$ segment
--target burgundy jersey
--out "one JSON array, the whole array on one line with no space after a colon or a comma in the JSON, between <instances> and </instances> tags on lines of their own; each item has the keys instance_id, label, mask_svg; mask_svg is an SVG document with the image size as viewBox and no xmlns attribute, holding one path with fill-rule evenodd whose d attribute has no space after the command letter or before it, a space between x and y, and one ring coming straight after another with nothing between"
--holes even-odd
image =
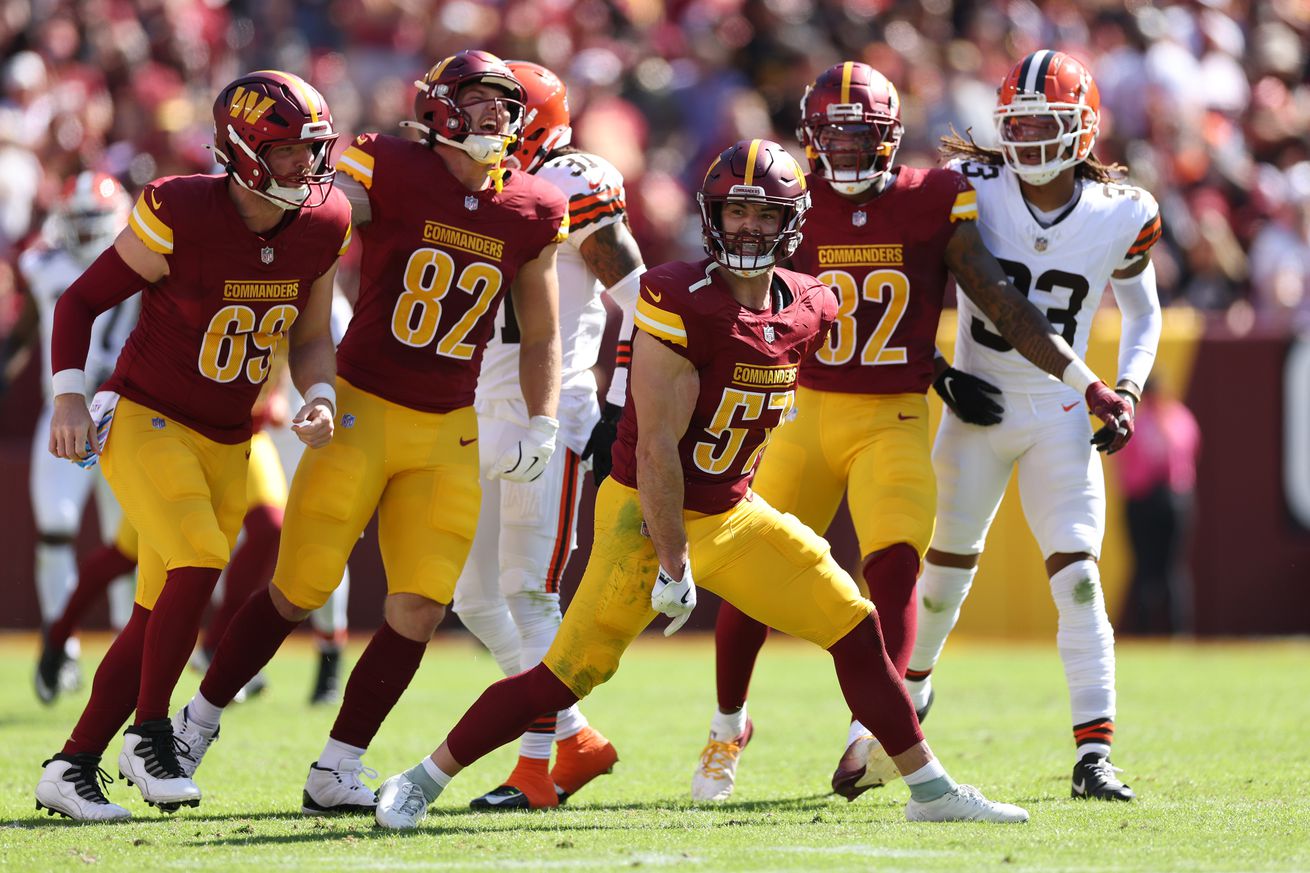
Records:
<instances>
[{"instance_id":1,"label":"burgundy jersey","mask_svg":"<svg viewBox=\"0 0 1310 873\"><path fill-rule=\"evenodd\" d=\"M809 175L812 205L806 216L803 241L790 260L792 268L813 275L833 288L839 301L838 313L826 343L801 369L800 385L817 390L867 394L924 393L932 382L935 338L947 282L945 251L957 221L977 219L976 194L964 176L949 170L899 167L889 188L869 202L856 204L838 195L824 179Z\"/></svg>"},{"instance_id":2,"label":"burgundy jersey","mask_svg":"<svg viewBox=\"0 0 1310 873\"><path fill-rule=\"evenodd\" d=\"M424 412L446 412L472 404L484 348L491 335L500 302L521 266L568 236L567 198L553 186L523 172L510 172L500 193L491 188L475 193L465 188L448 170L442 158L420 143L378 134L359 135L336 165L368 190L372 220L360 228L363 249L359 297L350 326L338 349L338 373L357 387L388 400Z\"/></svg>"},{"instance_id":3,"label":"burgundy jersey","mask_svg":"<svg viewBox=\"0 0 1310 873\"><path fill-rule=\"evenodd\" d=\"M312 284L329 270L351 242L350 207L344 195L333 189L323 206L295 211L276 230L260 234L248 229L230 196L228 176L199 175L158 179L145 187L130 216L128 225L148 248L167 257L169 274L143 291L140 316L105 387L225 444L239 443L252 436L251 408L269 371L272 350L287 333L308 300Z\"/></svg>"},{"instance_id":4,"label":"burgundy jersey","mask_svg":"<svg viewBox=\"0 0 1310 873\"><path fill-rule=\"evenodd\" d=\"M809 276L781 269L774 270L774 298L785 303L779 311L756 312L738 303L722 278L720 267L708 258L699 262L672 262L644 273L635 318L636 326L691 362L700 374L699 396L688 427L678 446L685 478L684 508L714 514L726 511L745 497L772 429L784 421L793 406L798 368L820 345L837 311L837 301L827 287ZM637 488L635 453L638 433L635 406L630 400L625 406L613 452L613 477L622 484Z\"/></svg>"}]
</instances>

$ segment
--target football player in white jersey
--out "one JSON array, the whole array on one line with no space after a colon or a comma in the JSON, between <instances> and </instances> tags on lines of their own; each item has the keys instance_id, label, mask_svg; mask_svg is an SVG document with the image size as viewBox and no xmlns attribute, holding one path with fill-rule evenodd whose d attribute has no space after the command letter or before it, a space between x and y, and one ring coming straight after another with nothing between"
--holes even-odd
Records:
<instances>
[{"instance_id":1,"label":"football player in white jersey","mask_svg":"<svg viewBox=\"0 0 1310 873\"><path fill-rule=\"evenodd\" d=\"M1116 710L1114 635L1105 607L1097 564L1104 532L1105 490L1099 451L1113 454L1132 436L1132 411L1093 434L1078 394L1026 362L967 299L960 299L955 367L1000 387L1005 408L1001 423L988 427L966 424L950 414L944 417L932 452L939 493L936 527L918 586L918 634L907 672L907 685L917 708L932 698L930 675L975 576L979 556L1013 468L1017 466L1024 512L1043 554L1059 618L1057 642L1069 686L1076 751L1072 792L1075 797L1128 801L1135 796L1109 761ZM988 149L954 135L943 140L943 152L977 189L982 239L1005 270L1080 356L1085 356L1092 319L1108 282L1122 315L1117 389L1134 410L1155 357L1162 321L1149 250L1161 234L1160 210L1150 193L1119 181L1122 168L1104 166L1091 155L1099 120L1099 95L1091 75L1080 62L1061 52L1042 50L1031 54L1011 70L1001 88L994 114L1000 149Z\"/></svg>"},{"instance_id":2,"label":"football player in white jersey","mask_svg":"<svg viewBox=\"0 0 1310 873\"><path fill-rule=\"evenodd\" d=\"M43 630L60 616L77 582L74 542L89 492L95 488L102 537L113 537L122 514L102 475L49 454L47 444L52 401L49 337L52 331L54 307L60 296L113 241L126 224L132 202L119 182L107 174L85 171L68 181L41 243L21 254L17 265L29 290L32 309L27 314L36 324L41 346L44 406L35 430L31 456L30 489L37 536L35 575ZM139 294L96 317L86 366L88 397L113 370L118 354L137 319ZM77 684L77 640L71 636L63 645L42 652L35 678L35 691L42 702L51 703L59 692ZM111 597L111 617L117 626L124 624L131 609L131 585L118 585Z\"/></svg>"},{"instance_id":3,"label":"football player in white jersey","mask_svg":"<svg viewBox=\"0 0 1310 873\"><path fill-rule=\"evenodd\" d=\"M569 198L570 236L558 254L559 308L563 357L559 440L563 445L537 479L525 484L496 479L483 482L481 515L470 555L457 585L452 607L466 627L487 646L507 676L537 665L554 639L561 620L558 585L575 542L582 474L590 463L597 483L609 473L610 454L625 396L632 324L644 261L627 225L622 174L603 158L572 148L566 87L551 71L535 63L510 61L509 66L528 94L524 130L509 163L554 184ZM518 764L503 785L472 801L473 808L512 809L554 807L595 777L609 771L618 757L613 745L591 726L576 706L536 721L522 739ZM482 467L488 470L506 448L514 446L529 423L519 384L517 328L511 300L506 297L483 359L476 400ZM607 320L602 293L607 291L623 312L620 348L606 402L598 403L595 366ZM553 745L558 749L554 768L548 769Z\"/></svg>"}]
</instances>

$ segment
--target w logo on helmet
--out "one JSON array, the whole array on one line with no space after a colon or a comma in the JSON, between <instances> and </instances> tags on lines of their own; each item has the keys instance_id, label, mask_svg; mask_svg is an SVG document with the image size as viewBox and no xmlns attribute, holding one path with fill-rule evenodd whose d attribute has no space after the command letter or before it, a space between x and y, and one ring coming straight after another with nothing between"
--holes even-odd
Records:
<instances>
[{"instance_id":1,"label":"w logo on helmet","mask_svg":"<svg viewBox=\"0 0 1310 873\"><path fill-rule=\"evenodd\" d=\"M236 87L229 109L230 115L237 118L243 118L246 123L255 124L264 113L275 104L275 99L247 90L243 87Z\"/></svg>"}]
</instances>

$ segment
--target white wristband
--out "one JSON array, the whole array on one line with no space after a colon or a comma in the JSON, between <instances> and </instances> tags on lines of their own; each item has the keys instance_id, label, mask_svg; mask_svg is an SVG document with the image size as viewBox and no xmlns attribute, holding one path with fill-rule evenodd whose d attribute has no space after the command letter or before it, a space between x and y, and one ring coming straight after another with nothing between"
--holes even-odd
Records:
<instances>
[{"instance_id":1,"label":"white wristband","mask_svg":"<svg viewBox=\"0 0 1310 873\"><path fill-rule=\"evenodd\" d=\"M334 387L328 383L320 382L311 385L305 392L305 401L307 405L316 399L323 399L328 401L335 413L336 407L336 395Z\"/></svg>"},{"instance_id":2,"label":"white wristband","mask_svg":"<svg viewBox=\"0 0 1310 873\"><path fill-rule=\"evenodd\" d=\"M1081 358L1076 358L1066 366L1061 378L1063 383L1077 390L1081 394L1085 395L1088 387L1100 380Z\"/></svg>"},{"instance_id":3,"label":"white wristband","mask_svg":"<svg viewBox=\"0 0 1310 873\"><path fill-rule=\"evenodd\" d=\"M55 373L52 377L52 391L55 396L62 394L72 394L85 395L85 372L81 369L68 368Z\"/></svg>"}]
</instances>

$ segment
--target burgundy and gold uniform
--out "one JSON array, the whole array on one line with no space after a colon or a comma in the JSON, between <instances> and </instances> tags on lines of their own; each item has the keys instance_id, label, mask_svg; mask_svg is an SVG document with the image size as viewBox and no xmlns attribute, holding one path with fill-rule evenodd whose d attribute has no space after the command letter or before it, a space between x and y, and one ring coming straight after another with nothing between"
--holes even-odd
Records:
<instances>
[{"instance_id":1,"label":"burgundy and gold uniform","mask_svg":"<svg viewBox=\"0 0 1310 873\"><path fill-rule=\"evenodd\" d=\"M700 392L679 452L685 483L684 517L695 581L763 622L826 647L840 639L873 610L850 577L833 562L827 543L793 516L781 513L750 492L752 477L771 435L792 408L798 366L821 344L838 307L831 293L810 277L780 269L774 271L774 307L761 313L740 306L720 277L718 264L710 260L663 265L644 274L635 326L691 362L700 374ZM659 565L652 542L643 533L636 464L637 421L634 404L627 404L614 448L612 476L602 484L597 500L595 540L587 571L544 664L581 697L614 672L622 651L653 618L649 588Z\"/></svg>"},{"instance_id":2,"label":"burgundy and gold uniform","mask_svg":"<svg viewBox=\"0 0 1310 873\"><path fill-rule=\"evenodd\" d=\"M139 320L103 389L120 394L102 457L103 469L141 542L137 602L151 609L164 585L166 571L179 567L225 567L247 507L247 463L252 427L251 408L269 371L271 351L287 334L309 297L311 286L351 243L350 207L344 196L334 190L321 207L294 211L276 231L258 235L246 226L229 195L227 175L160 178L144 188L129 218L129 229L150 249L168 259L169 275L144 290Z\"/></svg>"},{"instance_id":3,"label":"burgundy and gold uniform","mask_svg":"<svg viewBox=\"0 0 1310 873\"><path fill-rule=\"evenodd\" d=\"M343 154L337 166L367 190L371 217L358 231L363 248L360 295L350 326L338 349L338 429L330 446L304 456L292 484L274 583L296 606L310 610L322 605L340 580L348 555L375 509L379 516L379 539L390 593L410 592L448 604L475 534L480 498L476 418L472 406L482 355L502 299L521 267L567 237L568 211L565 197L554 187L520 171L507 174L502 190L469 191L450 173L441 157L422 144L377 133L359 136Z\"/></svg>"},{"instance_id":4,"label":"burgundy and gold uniform","mask_svg":"<svg viewBox=\"0 0 1310 873\"><path fill-rule=\"evenodd\" d=\"M812 206L807 215L805 239L792 257L792 266L833 287L840 304L826 343L800 368L796 418L779 433L757 478L756 490L776 506L795 515L816 530L826 530L846 492L863 556L899 542L910 543L922 557L932 535L937 490L930 460L926 391L932 381L935 337L948 279L945 252L958 221L977 218L976 194L964 176L948 170L899 167L885 190L864 204L839 196L828 181L811 174ZM847 482L861 483L847 494Z\"/></svg>"}]
</instances>

